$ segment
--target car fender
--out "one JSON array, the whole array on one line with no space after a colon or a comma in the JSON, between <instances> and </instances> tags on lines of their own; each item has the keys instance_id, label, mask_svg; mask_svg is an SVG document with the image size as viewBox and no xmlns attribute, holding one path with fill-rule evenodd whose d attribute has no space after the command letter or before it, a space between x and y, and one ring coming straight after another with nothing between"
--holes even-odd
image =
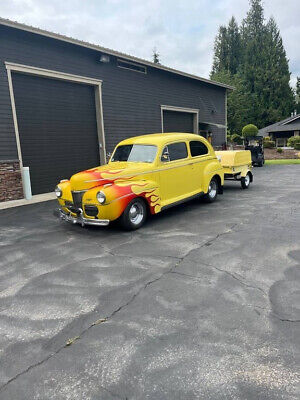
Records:
<instances>
[{"instance_id":1,"label":"car fender","mask_svg":"<svg viewBox=\"0 0 300 400\"><path fill-rule=\"evenodd\" d=\"M212 162L207 163L204 168L203 174L204 178L204 186L203 188L205 193L209 192L208 191L209 184L211 180L214 176L218 176L220 179L221 186L225 185L224 184L224 170L217 158L212 160L210 161Z\"/></svg>"},{"instance_id":2,"label":"car fender","mask_svg":"<svg viewBox=\"0 0 300 400\"><path fill-rule=\"evenodd\" d=\"M83 198L85 204L99 204L96 197L98 192L101 191L106 195L106 202L101 207L101 215L106 218L113 220L119 218L124 211L131 200L137 197L144 198L148 205L151 214L155 214L161 211L160 195L157 183L151 180L118 180L112 183L95 187L86 192Z\"/></svg>"}]
</instances>

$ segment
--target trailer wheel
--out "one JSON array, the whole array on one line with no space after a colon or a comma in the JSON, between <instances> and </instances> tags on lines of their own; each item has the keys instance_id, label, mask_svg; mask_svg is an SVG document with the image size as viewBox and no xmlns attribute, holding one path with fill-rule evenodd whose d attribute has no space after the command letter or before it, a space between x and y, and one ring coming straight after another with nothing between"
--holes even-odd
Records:
<instances>
[{"instance_id":1,"label":"trailer wheel","mask_svg":"<svg viewBox=\"0 0 300 400\"><path fill-rule=\"evenodd\" d=\"M209 185L207 194L204 195L204 198L205 202L210 203L212 203L217 197L219 189L219 185L217 180L214 176L211 180Z\"/></svg>"},{"instance_id":2,"label":"trailer wheel","mask_svg":"<svg viewBox=\"0 0 300 400\"><path fill-rule=\"evenodd\" d=\"M248 189L251 181L251 178L249 172L248 172L246 176L241 178L241 185L242 189Z\"/></svg>"}]
</instances>

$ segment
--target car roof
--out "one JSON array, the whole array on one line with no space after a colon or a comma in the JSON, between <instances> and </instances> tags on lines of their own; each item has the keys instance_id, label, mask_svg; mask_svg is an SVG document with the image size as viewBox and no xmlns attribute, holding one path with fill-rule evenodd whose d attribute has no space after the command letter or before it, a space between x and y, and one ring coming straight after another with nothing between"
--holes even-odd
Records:
<instances>
[{"instance_id":1,"label":"car roof","mask_svg":"<svg viewBox=\"0 0 300 400\"><path fill-rule=\"evenodd\" d=\"M188 133L172 132L170 133L156 133L139 136L134 137L126 139L120 142L119 144L125 145L126 144L145 144L162 145L171 141L184 140L196 140L201 138L199 135Z\"/></svg>"}]
</instances>

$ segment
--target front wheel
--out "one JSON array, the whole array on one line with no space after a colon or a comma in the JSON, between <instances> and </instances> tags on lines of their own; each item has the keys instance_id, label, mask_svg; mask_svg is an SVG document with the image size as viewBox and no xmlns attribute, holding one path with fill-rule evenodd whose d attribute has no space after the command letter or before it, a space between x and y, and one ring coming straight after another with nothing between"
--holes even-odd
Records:
<instances>
[{"instance_id":1,"label":"front wheel","mask_svg":"<svg viewBox=\"0 0 300 400\"><path fill-rule=\"evenodd\" d=\"M251 181L250 175L248 172L246 176L241 178L241 187L244 189L248 189Z\"/></svg>"},{"instance_id":2,"label":"front wheel","mask_svg":"<svg viewBox=\"0 0 300 400\"><path fill-rule=\"evenodd\" d=\"M219 186L217 181L216 178L212 178L212 180L210 181L207 194L204 195L204 200L209 203L212 203L217 198Z\"/></svg>"},{"instance_id":3,"label":"front wheel","mask_svg":"<svg viewBox=\"0 0 300 400\"><path fill-rule=\"evenodd\" d=\"M121 224L125 230L135 230L140 228L144 223L146 219L147 213L146 206L143 200L139 198L136 198L131 201L127 206L122 215L120 219Z\"/></svg>"}]
</instances>

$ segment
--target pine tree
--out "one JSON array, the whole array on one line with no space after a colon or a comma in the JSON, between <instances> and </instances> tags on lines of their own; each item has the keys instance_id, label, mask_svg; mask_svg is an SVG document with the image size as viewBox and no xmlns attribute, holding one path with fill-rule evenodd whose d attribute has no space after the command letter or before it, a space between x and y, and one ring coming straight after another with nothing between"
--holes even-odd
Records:
<instances>
[{"instance_id":1,"label":"pine tree","mask_svg":"<svg viewBox=\"0 0 300 400\"><path fill-rule=\"evenodd\" d=\"M297 77L296 90L296 108L297 114L300 113L300 77Z\"/></svg>"},{"instance_id":2,"label":"pine tree","mask_svg":"<svg viewBox=\"0 0 300 400\"><path fill-rule=\"evenodd\" d=\"M154 63L160 64L160 58L159 60L160 55L157 51L155 47L153 50L152 57Z\"/></svg>"},{"instance_id":3,"label":"pine tree","mask_svg":"<svg viewBox=\"0 0 300 400\"><path fill-rule=\"evenodd\" d=\"M222 71L227 71L228 62L227 37L227 28L224 26L220 26L219 29L218 33L215 39L214 48L214 56L211 77L213 79L214 74L218 73Z\"/></svg>"},{"instance_id":4,"label":"pine tree","mask_svg":"<svg viewBox=\"0 0 300 400\"><path fill-rule=\"evenodd\" d=\"M214 47L214 56L213 65L212 69L211 76L222 71L227 71L233 74L237 73L240 60L240 35L238 25L234 17L233 16L229 22L228 27L220 26L217 37L216 36Z\"/></svg>"},{"instance_id":5,"label":"pine tree","mask_svg":"<svg viewBox=\"0 0 300 400\"><path fill-rule=\"evenodd\" d=\"M264 12L261 0L250 0L250 8L239 29L233 16L227 26L221 26L215 40L213 65L211 74L211 78L226 83L237 85L237 90L228 96L228 124L231 132L240 133L242 123L253 123L260 128L278 121L289 116L295 105L294 93L289 84L290 76L288 62L278 27L273 17L266 24L264 18ZM238 107L246 114L243 116L239 110L231 110L231 107ZM300 80L298 80L298 97L300 90ZM298 111L300 106L298 102Z\"/></svg>"},{"instance_id":6,"label":"pine tree","mask_svg":"<svg viewBox=\"0 0 300 400\"><path fill-rule=\"evenodd\" d=\"M236 74L238 71L241 59L241 39L239 29L237 22L234 17L232 17L228 24L227 33L228 58L228 68L227 66L228 71L232 74Z\"/></svg>"},{"instance_id":7,"label":"pine tree","mask_svg":"<svg viewBox=\"0 0 300 400\"><path fill-rule=\"evenodd\" d=\"M249 94L245 90L245 85L242 76L238 73L233 75L228 72L224 70L214 74L214 80L220 82L225 83L231 85L235 87L235 91L228 92L227 103L227 108L228 130L230 134L241 134L243 126L244 126L253 120L251 118L249 115Z\"/></svg>"},{"instance_id":8,"label":"pine tree","mask_svg":"<svg viewBox=\"0 0 300 400\"><path fill-rule=\"evenodd\" d=\"M264 123L267 125L285 118L288 116L293 109L294 105L294 95L289 83L290 77L288 62L280 33L274 18L270 18L266 26L265 53L265 72L263 80L264 88L261 93L262 103L264 108L261 117Z\"/></svg>"}]
</instances>

